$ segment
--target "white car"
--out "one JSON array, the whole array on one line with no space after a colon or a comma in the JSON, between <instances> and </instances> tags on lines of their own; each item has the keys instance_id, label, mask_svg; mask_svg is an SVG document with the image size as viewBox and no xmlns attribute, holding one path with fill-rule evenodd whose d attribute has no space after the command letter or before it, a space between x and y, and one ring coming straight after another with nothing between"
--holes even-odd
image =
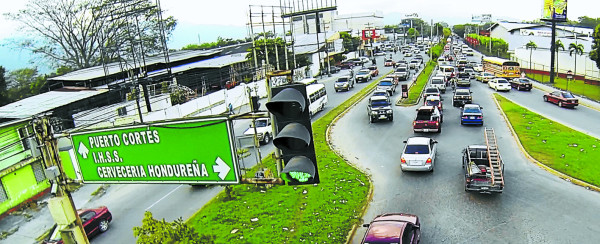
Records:
<instances>
[{"instance_id":1,"label":"white car","mask_svg":"<svg viewBox=\"0 0 600 244\"><path fill-rule=\"evenodd\" d=\"M259 118L261 119L256 119L255 123L258 140L262 145L267 144L271 141L273 132L272 133L272 128L270 119L268 118ZM255 135L255 130L251 123L250 126L243 134L246 135Z\"/></svg>"},{"instance_id":2,"label":"white car","mask_svg":"<svg viewBox=\"0 0 600 244\"><path fill-rule=\"evenodd\" d=\"M505 79L503 78L493 78L495 79L491 79L488 83L488 86L493 89L497 91L501 90L504 91L509 91L511 90L511 86L509 82Z\"/></svg>"},{"instance_id":3,"label":"white car","mask_svg":"<svg viewBox=\"0 0 600 244\"><path fill-rule=\"evenodd\" d=\"M483 65L481 64L477 64L473 66L473 69L478 72L482 72L483 70Z\"/></svg>"},{"instance_id":4,"label":"white car","mask_svg":"<svg viewBox=\"0 0 600 244\"><path fill-rule=\"evenodd\" d=\"M412 137L403 142L406 144L402 152L401 159L401 171L433 171L434 169L436 154L436 147L437 141L430 138L424 137Z\"/></svg>"}]
</instances>

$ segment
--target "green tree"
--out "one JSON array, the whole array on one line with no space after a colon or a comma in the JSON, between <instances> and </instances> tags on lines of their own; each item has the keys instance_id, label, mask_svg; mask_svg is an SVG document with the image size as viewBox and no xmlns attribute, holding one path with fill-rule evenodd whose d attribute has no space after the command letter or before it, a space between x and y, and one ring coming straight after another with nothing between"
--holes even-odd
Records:
<instances>
[{"instance_id":1,"label":"green tree","mask_svg":"<svg viewBox=\"0 0 600 244\"><path fill-rule=\"evenodd\" d=\"M11 71L6 78L8 91L7 90L7 95L9 102L13 102L30 96L39 94L41 88L46 82L46 76L39 76L38 73L37 68L25 68Z\"/></svg>"},{"instance_id":2,"label":"green tree","mask_svg":"<svg viewBox=\"0 0 600 244\"><path fill-rule=\"evenodd\" d=\"M5 72L6 72L5 68L2 66L0 66L0 107L9 103L9 99L8 95L7 84L5 76Z\"/></svg>"},{"instance_id":3,"label":"green tree","mask_svg":"<svg viewBox=\"0 0 600 244\"><path fill-rule=\"evenodd\" d=\"M124 59L129 59L138 54L151 55L163 52L161 27L164 27L165 39L168 39L175 27L177 21L171 16L164 16L162 23L158 17L159 11L153 0L30 0L24 9L5 15L10 19L20 23L23 31L32 34L23 39L13 40L13 44L20 48L28 50L43 57L56 66L64 65L79 69L98 65L102 63Z\"/></svg>"},{"instance_id":4,"label":"green tree","mask_svg":"<svg viewBox=\"0 0 600 244\"><path fill-rule=\"evenodd\" d=\"M589 55L591 60L595 61L597 67L600 69L600 24L598 24L595 28L593 35L593 39L592 50L590 51L590 55Z\"/></svg>"},{"instance_id":5,"label":"green tree","mask_svg":"<svg viewBox=\"0 0 600 244\"><path fill-rule=\"evenodd\" d=\"M419 33L415 28L410 28L407 33L409 38L414 39L416 42L416 38L419 34Z\"/></svg>"},{"instance_id":6,"label":"green tree","mask_svg":"<svg viewBox=\"0 0 600 244\"><path fill-rule=\"evenodd\" d=\"M443 28L443 33L444 39L447 39L451 34L452 33L450 29L448 28Z\"/></svg>"},{"instance_id":7,"label":"green tree","mask_svg":"<svg viewBox=\"0 0 600 244\"><path fill-rule=\"evenodd\" d=\"M574 53L575 54L574 65L575 63L574 72L575 76L577 73L577 55L583 55L584 51L584 47L583 44L580 44L570 43L569 48L570 52L569 53L571 57Z\"/></svg>"},{"instance_id":8,"label":"green tree","mask_svg":"<svg viewBox=\"0 0 600 244\"><path fill-rule=\"evenodd\" d=\"M530 69L531 71L531 65L532 51L535 49L537 49L537 44L535 42L531 41L530 41L525 45L526 49L529 49L530 51L529 70Z\"/></svg>"},{"instance_id":9,"label":"green tree","mask_svg":"<svg viewBox=\"0 0 600 244\"><path fill-rule=\"evenodd\" d=\"M340 37L343 41L343 46L346 52L347 53L356 51L358 47L360 44L360 38L358 37L352 37L349 33L345 32L340 32Z\"/></svg>"},{"instance_id":10,"label":"green tree","mask_svg":"<svg viewBox=\"0 0 600 244\"><path fill-rule=\"evenodd\" d=\"M561 40L556 40L555 44L556 58L556 69L557 73L559 71L558 64L559 64L558 59L559 53L559 49L565 50L565 47Z\"/></svg>"},{"instance_id":11,"label":"green tree","mask_svg":"<svg viewBox=\"0 0 600 244\"><path fill-rule=\"evenodd\" d=\"M593 18L586 16L581 16L577 18L579 22L577 25L586 27L593 28L600 24L600 18Z\"/></svg>"},{"instance_id":12,"label":"green tree","mask_svg":"<svg viewBox=\"0 0 600 244\"><path fill-rule=\"evenodd\" d=\"M178 243L201 244L212 244L216 238L214 235L198 235L192 226L190 226L180 218L171 223L166 221L165 219L160 220L154 219L151 212L145 211L141 227L133 227L134 236L137 238L137 243L142 244L169 243Z\"/></svg>"}]
</instances>

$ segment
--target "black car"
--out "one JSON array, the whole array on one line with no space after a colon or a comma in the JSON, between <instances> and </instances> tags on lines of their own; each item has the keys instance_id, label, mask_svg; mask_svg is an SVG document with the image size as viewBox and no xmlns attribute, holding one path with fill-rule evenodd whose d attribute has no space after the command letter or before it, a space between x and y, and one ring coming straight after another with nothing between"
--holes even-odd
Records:
<instances>
[{"instance_id":1,"label":"black car","mask_svg":"<svg viewBox=\"0 0 600 244\"><path fill-rule=\"evenodd\" d=\"M334 66L333 65L329 67L330 70L332 74L339 72L341 69L340 67ZM321 74L324 75L330 74L329 73L329 72L327 68L325 68L321 70Z\"/></svg>"},{"instance_id":2,"label":"black car","mask_svg":"<svg viewBox=\"0 0 600 244\"><path fill-rule=\"evenodd\" d=\"M517 78L509 81L511 85L512 88L516 88L518 90L522 90L531 91L532 87L532 84L530 80L526 78Z\"/></svg>"}]
</instances>

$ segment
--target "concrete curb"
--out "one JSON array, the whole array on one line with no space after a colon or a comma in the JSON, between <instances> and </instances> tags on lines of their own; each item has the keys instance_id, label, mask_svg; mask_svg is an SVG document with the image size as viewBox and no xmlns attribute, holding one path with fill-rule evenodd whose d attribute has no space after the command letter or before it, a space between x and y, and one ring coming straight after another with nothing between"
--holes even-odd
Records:
<instances>
[{"instance_id":1,"label":"concrete curb","mask_svg":"<svg viewBox=\"0 0 600 244\"><path fill-rule=\"evenodd\" d=\"M368 86L364 88L366 92L361 96L352 104L341 113L336 116L332 121L328 127L326 131L326 137L329 148L338 156L343 159L349 164L359 171L365 174L371 183L369 189L367 200L367 204L362 207L361 211L361 218L365 215L371 202L373 197L374 189L373 182L370 174L359 167L353 163L345 157L333 147L331 140L331 134L330 132L337 122L340 119L360 102L370 94L376 87L367 88ZM348 234L345 243L350 243L359 225L354 225ZM376 82L382 79L387 75L391 73L392 71L375 80L372 82ZM363 90L359 91L362 92Z\"/></svg>"},{"instance_id":2,"label":"concrete curb","mask_svg":"<svg viewBox=\"0 0 600 244\"><path fill-rule=\"evenodd\" d=\"M522 153L526 156L528 160L550 173L560 178L570 182L576 185L578 185L595 191L600 192L600 187L591 184L572 177L565 174L554 169L553 169L546 165L540 162L531 156L525 149L521 143L520 139L518 137L517 133L515 132L511 123L508 119L506 113L502 109L496 97L492 93L492 97L498 109L501 113L504 120L507 124L510 130L513 137ZM509 100L511 99L504 97Z\"/></svg>"}]
</instances>

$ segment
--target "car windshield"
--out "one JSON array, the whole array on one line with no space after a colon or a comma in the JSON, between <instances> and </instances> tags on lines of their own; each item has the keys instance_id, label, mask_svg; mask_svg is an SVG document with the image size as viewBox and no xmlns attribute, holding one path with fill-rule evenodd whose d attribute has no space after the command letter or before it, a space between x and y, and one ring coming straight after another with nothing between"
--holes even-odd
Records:
<instances>
[{"instance_id":1,"label":"car windshield","mask_svg":"<svg viewBox=\"0 0 600 244\"><path fill-rule=\"evenodd\" d=\"M385 60L385 62L394 62L391 60Z\"/></svg>"},{"instance_id":2,"label":"car windshield","mask_svg":"<svg viewBox=\"0 0 600 244\"><path fill-rule=\"evenodd\" d=\"M494 76L490 73L485 73L482 75L487 76Z\"/></svg>"},{"instance_id":3,"label":"car windshield","mask_svg":"<svg viewBox=\"0 0 600 244\"><path fill-rule=\"evenodd\" d=\"M519 82L522 83L530 83L530 81L526 79L520 79Z\"/></svg>"},{"instance_id":4,"label":"car windshield","mask_svg":"<svg viewBox=\"0 0 600 244\"><path fill-rule=\"evenodd\" d=\"M398 68L397 67L396 72L406 72L406 69L404 68Z\"/></svg>"},{"instance_id":5,"label":"car windshield","mask_svg":"<svg viewBox=\"0 0 600 244\"><path fill-rule=\"evenodd\" d=\"M382 107L387 106L389 105L387 101L383 100L373 100L375 101L371 101L371 106L374 107Z\"/></svg>"},{"instance_id":6,"label":"car windshield","mask_svg":"<svg viewBox=\"0 0 600 244\"><path fill-rule=\"evenodd\" d=\"M387 92L383 91L377 91L379 92L375 92L374 91L373 96L387 96Z\"/></svg>"},{"instance_id":7,"label":"car windshield","mask_svg":"<svg viewBox=\"0 0 600 244\"><path fill-rule=\"evenodd\" d=\"M454 94L456 95L463 96L470 95L469 92L462 91L458 91Z\"/></svg>"},{"instance_id":8,"label":"car windshield","mask_svg":"<svg viewBox=\"0 0 600 244\"><path fill-rule=\"evenodd\" d=\"M501 79L497 81L499 82L497 83L508 83L508 81L503 79Z\"/></svg>"},{"instance_id":9,"label":"car windshield","mask_svg":"<svg viewBox=\"0 0 600 244\"><path fill-rule=\"evenodd\" d=\"M407 154L429 154L429 147L426 145L407 145L404 153Z\"/></svg>"},{"instance_id":10,"label":"car windshield","mask_svg":"<svg viewBox=\"0 0 600 244\"><path fill-rule=\"evenodd\" d=\"M425 93L438 93L438 90L434 88L430 88L426 89Z\"/></svg>"},{"instance_id":11,"label":"car windshield","mask_svg":"<svg viewBox=\"0 0 600 244\"><path fill-rule=\"evenodd\" d=\"M368 74L371 72L367 71L360 71L356 74L361 75Z\"/></svg>"},{"instance_id":12,"label":"car windshield","mask_svg":"<svg viewBox=\"0 0 600 244\"><path fill-rule=\"evenodd\" d=\"M393 84L389 81L381 81L379 84L379 85L384 86L390 86Z\"/></svg>"},{"instance_id":13,"label":"car windshield","mask_svg":"<svg viewBox=\"0 0 600 244\"><path fill-rule=\"evenodd\" d=\"M335 82L347 82L348 80L348 78L344 78L346 77L342 78L337 78L339 79Z\"/></svg>"},{"instance_id":14,"label":"car windshield","mask_svg":"<svg viewBox=\"0 0 600 244\"><path fill-rule=\"evenodd\" d=\"M566 98L574 98L574 97L571 93L563 92L562 93L563 97Z\"/></svg>"},{"instance_id":15,"label":"car windshield","mask_svg":"<svg viewBox=\"0 0 600 244\"><path fill-rule=\"evenodd\" d=\"M440 103L440 101L436 100L427 100L426 103L427 106L438 106Z\"/></svg>"},{"instance_id":16,"label":"car windshield","mask_svg":"<svg viewBox=\"0 0 600 244\"><path fill-rule=\"evenodd\" d=\"M482 111L477 107L465 107L464 112L467 113L479 113Z\"/></svg>"}]
</instances>

